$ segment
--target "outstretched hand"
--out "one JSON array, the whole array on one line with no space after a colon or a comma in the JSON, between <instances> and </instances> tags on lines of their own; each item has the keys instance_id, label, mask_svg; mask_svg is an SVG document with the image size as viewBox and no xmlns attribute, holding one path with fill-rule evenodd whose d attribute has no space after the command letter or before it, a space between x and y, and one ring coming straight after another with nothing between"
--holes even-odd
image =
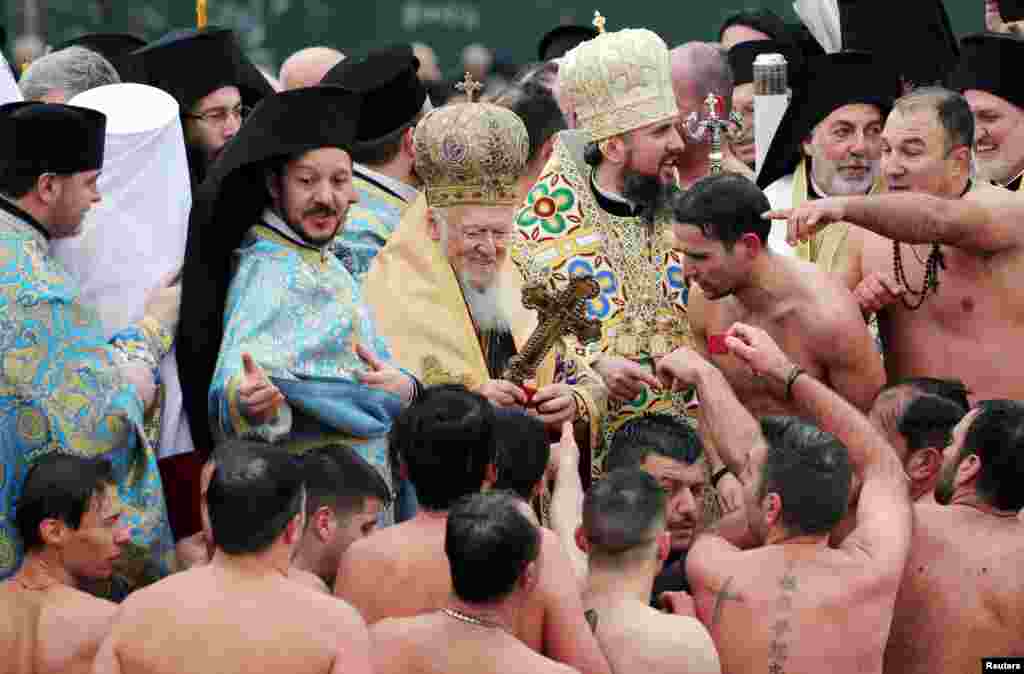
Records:
<instances>
[{"instance_id":1,"label":"outstretched hand","mask_svg":"<svg viewBox=\"0 0 1024 674\"><path fill-rule=\"evenodd\" d=\"M795 208L789 209L780 209L768 211L762 217L769 220L787 220L787 241L792 247L809 239L815 234L830 224L842 221L846 218L845 199L841 197L835 197L808 201Z\"/></svg>"},{"instance_id":2,"label":"outstretched hand","mask_svg":"<svg viewBox=\"0 0 1024 674\"><path fill-rule=\"evenodd\" d=\"M414 385L411 378L400 370L386 363L361 343L357 343L355 349L357 355L369 368L368 372L357 374L358 380L366 386L398 395L403 402L410 402L414 394Z\"/></svg>"},{"instance_id":3,"label":"outstretched hand","mask_svg":"<svg viewBox=\"0 0 1024 674\"><path fill-rule=\"evenodd\" d=\"M250 353L242 353L243 370L239 390L239 396L243 413L249 420L258 424L268 423L276 417L278 408L284 403L285 398L278 388L272 384L266 374L254 361Z\"/></svg>"}]
</instances>

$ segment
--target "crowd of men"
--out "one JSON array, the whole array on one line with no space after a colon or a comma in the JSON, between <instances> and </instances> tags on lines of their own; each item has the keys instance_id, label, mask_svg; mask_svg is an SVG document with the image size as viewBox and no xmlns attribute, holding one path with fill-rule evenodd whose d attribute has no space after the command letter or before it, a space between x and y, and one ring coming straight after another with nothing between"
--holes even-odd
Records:
<instances>
[{"instance_id":1,"label":"crowd of men","mask_svg":"<svg viewBox=\"0 0 1024 674\"><path fill-rule=\"evenodd\" d=\"M426 45L390 45L357 57L318 45L289 56L274 79L247 59L230 29L179 29L150 43L133 35L87 34L31 62L16 82L0 67L0 473L0 673L175 674L202 672L698 672L965 672L1024 660L1024 377L1012 353L1024 336L1024 314L1014 278L1024 281L1024 95L1012 64L1024 55L1017 25L986 0L987 32L955 41L940 0L900 5L920 49L908 55L865 16L844 12L840 46L813 21L793 26L765 9L734 13L711 40L669 47L654 30L616 27L617 16L546 32L534 62L513 77L489 77L486 53L467 50L473 73L446 89ZM757 57L782 53L788 65L789 102L768 147L756 145ZM722 137L695 128L721 126L735 109L743 121Z\"/></svg>"}]
</instances>

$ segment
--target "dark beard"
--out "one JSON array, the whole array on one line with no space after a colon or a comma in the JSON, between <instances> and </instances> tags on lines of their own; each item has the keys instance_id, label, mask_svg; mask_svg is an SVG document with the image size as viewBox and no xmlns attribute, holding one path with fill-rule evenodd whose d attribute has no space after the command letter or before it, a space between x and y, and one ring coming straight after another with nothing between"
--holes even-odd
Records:
<instances>
[{"instance_id":1,"label":"dark beard","mask_svg":"<svg viewBox=\"0 0 1024 674\"><path fill-rule=\"evenodd\" d=\"M671 198L679 189L673 184L662 184L657 175L653 176L640 174L630 169L625 169L623 180L623 197L637 205L637 214L644 223L653 224L656 218L670 208Z\"/></svg>"}]
</instances>

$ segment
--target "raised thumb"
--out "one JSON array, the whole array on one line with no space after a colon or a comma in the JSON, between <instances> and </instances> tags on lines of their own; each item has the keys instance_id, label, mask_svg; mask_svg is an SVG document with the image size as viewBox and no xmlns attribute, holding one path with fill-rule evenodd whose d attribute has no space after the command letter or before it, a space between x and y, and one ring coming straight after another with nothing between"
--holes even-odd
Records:
<instances>
[{"instance_id":1,"label":"raised thumb","mask_svg":"<svg viewBox=\"0 0 1024 674\"><path fill-rule=\"evenodd\" d=\"M248 376L257 376L260 374L260 370L249 353L242 353L243 370L245 375Z\"/></svg>"},{"instance_id":2,"label":"raised thumb","mask_svg":"<svg viewBox=\"0 0 1024 674\"><path fill-rule=\"evenodd\" d=\"M376 355L367 348L360 342L356 344L355 349L356 353L372 370L376 371L383 368L383 364L376 356Z\"/></svg>"}]
</instances>

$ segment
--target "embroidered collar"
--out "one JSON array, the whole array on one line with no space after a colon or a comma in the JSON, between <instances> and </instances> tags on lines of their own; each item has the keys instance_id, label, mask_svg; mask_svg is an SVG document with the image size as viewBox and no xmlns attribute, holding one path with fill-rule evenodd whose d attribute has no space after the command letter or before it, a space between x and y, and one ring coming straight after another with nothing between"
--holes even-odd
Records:
<instances>
[{"instance_id":1,"label":"embroidered collar","mask_svg":"<svg viewBox=\"0 0 1024 674\"><path fill-rule=\"evenodd\" d=\"M357 176L406 203L411 203L415 201L419 194L419 190L401 181L394 178L375 171L361 164L354 164L353 173Z\"/></svg>"},{"instance_id":2,"label":"embroidered collar","mask_svg":"<svg viewBox=\"0 0 1024 674\"><path fill-rule=\"evenodd\" d=\"M326 250L331 241L329 241L319 246L311 244L300 237L294 231L278 214L268 207L262 214L262 220L265 225L281 236L297 246L323 254Z\"/></svg>"},{"instance_id":3,"label":"embroidered collar","mask_svg":"<svg viewBox=\"0 0 1024 674\"><path fill-rule=\"evenodd\" d=\"M636 214L636 205L620 195L606 190L599 186L595 178L596 171L592 171L590 178L590 183L592 191L599 206L605 211L617 217L634 217Z\"/></svg>"}]
</instances>

